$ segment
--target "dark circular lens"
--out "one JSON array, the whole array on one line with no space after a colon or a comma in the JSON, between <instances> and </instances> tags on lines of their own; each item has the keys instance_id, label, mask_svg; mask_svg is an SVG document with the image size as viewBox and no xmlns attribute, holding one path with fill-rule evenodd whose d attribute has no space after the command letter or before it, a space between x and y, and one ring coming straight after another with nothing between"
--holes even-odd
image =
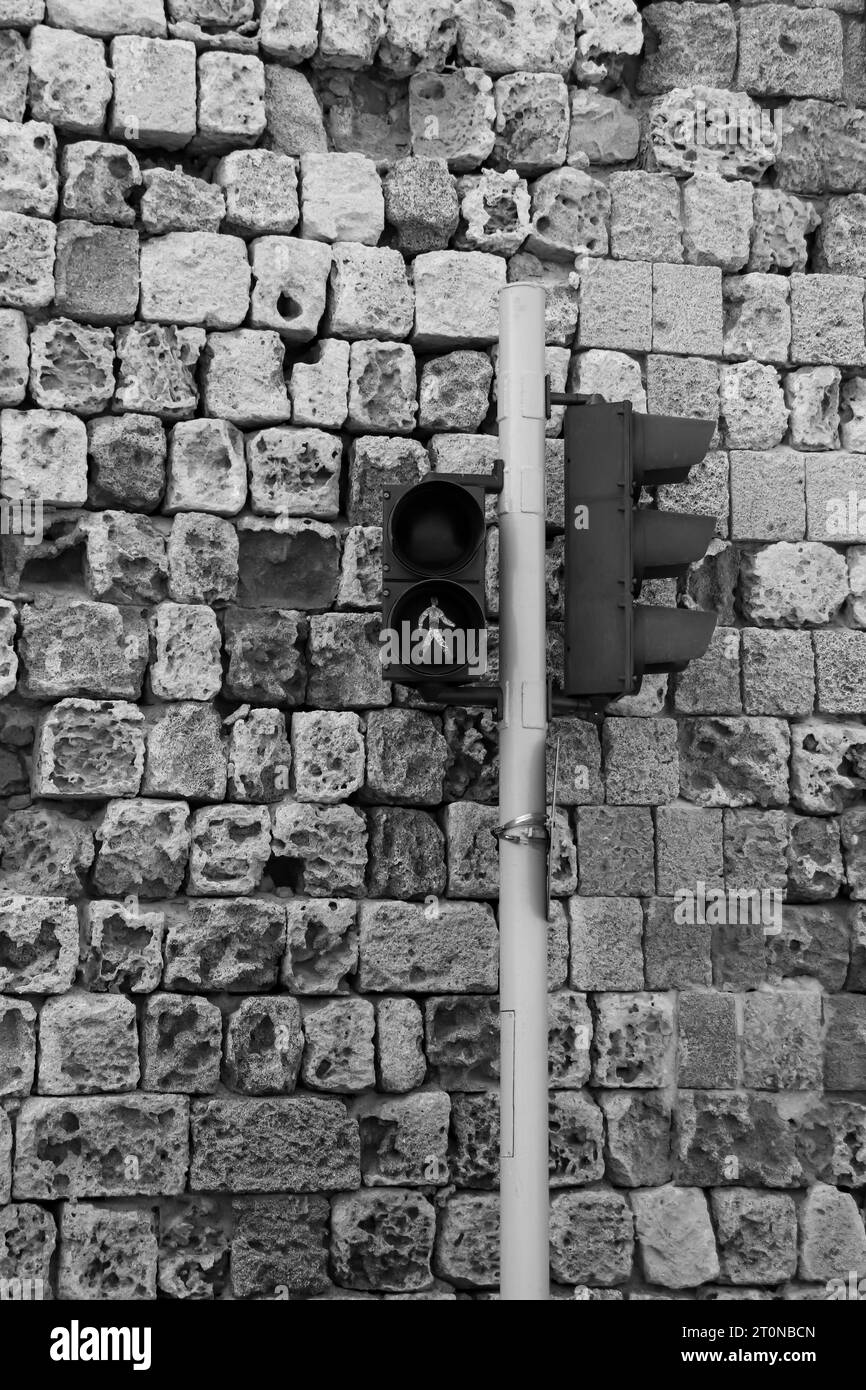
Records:
<instances>
[{"instance_id":1,"label":"dark circular lens","mask_svg":"<svg viewBox=\"0 0 866 1390\"><path fill-rule=\"evenodd\" d=\"M443 480L425 483L410 490L396 504L391 514L390 527L392 545L395 556L405 567L427 574L448 574L465 566L475 554L484 536L484 513L475 498L461 486Z\"/></svg>"}]
</instances>

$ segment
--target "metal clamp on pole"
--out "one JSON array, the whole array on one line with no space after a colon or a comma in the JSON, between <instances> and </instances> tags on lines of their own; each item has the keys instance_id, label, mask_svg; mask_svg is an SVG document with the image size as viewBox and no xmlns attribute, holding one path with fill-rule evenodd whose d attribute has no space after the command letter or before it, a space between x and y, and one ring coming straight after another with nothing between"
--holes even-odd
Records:
<instances>
[{"instance_id":1,"label":"metal clamp on pole","mask_svg":"<svg viewBox=\"0 0 866 1390\"><path fill-rule=\"evenodd\" d=\"M549 838L548 825L548 817L537 813L526 813L514 818L504 825L497 828L496 837L514 843L524 844L532 842L548 842Z\"/></svg>"}]
</instances>

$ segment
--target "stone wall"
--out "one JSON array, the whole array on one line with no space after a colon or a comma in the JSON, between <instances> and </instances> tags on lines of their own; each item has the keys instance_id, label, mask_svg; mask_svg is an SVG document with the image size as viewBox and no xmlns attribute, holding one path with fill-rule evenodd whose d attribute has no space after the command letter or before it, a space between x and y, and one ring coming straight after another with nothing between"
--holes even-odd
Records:
<instances>
[{"instance_id":1,"label":"stone wall","mask_svg":"<svg viewBox=\"0 0 866 1390\"><path fill-rule=\"evenodd\" d=\"M715 608L720 624L709 653L679 679L653 678L603 720L557 719L563 767L550 943L551 1265L558 1297L817 1299L852 1270L866 1277L866 728L866 54L862 0L791 4L533 0L113 0L0 0L0 481L5 503L0 616L0 1280L40 1280L62 1298L486 1298L497 1284L496 728L487 712L435 707L379 679L381 483L492 466L498 290L507 280L533 278L547 286L550 378L658 413L701 415L719 422L712 450L687 489L660 488L648 505L715 512L718 538L686 581L646 585L643 600ZM681 922L675 896L784 888L782 920ZM561 409L549 427L550 666L561 653ZM495 515L490 512L490 613L496 616Z\"/></svg>"}]
</instances>

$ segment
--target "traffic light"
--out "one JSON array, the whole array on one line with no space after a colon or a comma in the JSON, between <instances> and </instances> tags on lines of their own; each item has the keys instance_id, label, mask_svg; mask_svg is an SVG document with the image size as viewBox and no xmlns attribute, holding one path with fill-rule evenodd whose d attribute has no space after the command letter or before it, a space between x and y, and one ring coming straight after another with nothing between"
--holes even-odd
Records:
<instances>
[{"instance_id":1,"label":"traffic light","mask_svg":"<svg viewBox=\"0 0 866 1390\"><path fill-rule=\"evenodd\" d=\"M485 554L485 483L468 475L431 474L418 483L386 486L383 491L383 615L380 656L384 679L408 684L463 683L486 673Z\"/></svg>"},{"instance_id":2,"label":"traffic light","mask_svg":"<svg viewBox=\"0 0 866 1390\"><path fill-rule=\"evenodd\" d=\"M641 486L686 483L691 467L704 457L714 432L713 423L699 419L650 416L634 412L630 402L572 405L565 411L565 693L574 696L618 696L635 692L645 672L677 671L705 652L716 624L714 613L635 605L642 579L682 574L704 554L715 532L716 518L636 507Z\"/></svg>"}]
</instances>

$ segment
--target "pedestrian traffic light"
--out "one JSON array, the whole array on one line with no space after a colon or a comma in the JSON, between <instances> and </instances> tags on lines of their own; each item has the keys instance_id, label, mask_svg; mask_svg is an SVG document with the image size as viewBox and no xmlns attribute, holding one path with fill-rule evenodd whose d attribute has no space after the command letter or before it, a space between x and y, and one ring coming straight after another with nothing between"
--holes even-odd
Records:
<instances>
[{"instance_id":1,"label":"pedestrian traffic light","mask_svg":"<svg viewBox=\"0 0 866 1390\"><path fill-rule=\"evenodd\" d=\"M470 475L431 474L418 483L386 486L383 490L383 613L380 656L384 679L409 684L462 683L486 672L485 557L485 483L473 483Z\"/></svg>"},{"instance_id":2,"label":"pedestrian traffic light","mask_svg":"<svg viewBox=\"0 0 866 1390\"><path fill-rule=\"evenodd\" d=\"M630 402L570 405L565 412L565 694L576 696L618 696L635 692L645 672L678 671L705 652L715 626L715 614L701 611L635 605L643 578L680 575L703 556L715 532L716 518L636 507L641 486L686 483L691 467L704 457L715 429L711 422L690 418L656 417L634 412Z\"/></svg>"}]
</instances>

